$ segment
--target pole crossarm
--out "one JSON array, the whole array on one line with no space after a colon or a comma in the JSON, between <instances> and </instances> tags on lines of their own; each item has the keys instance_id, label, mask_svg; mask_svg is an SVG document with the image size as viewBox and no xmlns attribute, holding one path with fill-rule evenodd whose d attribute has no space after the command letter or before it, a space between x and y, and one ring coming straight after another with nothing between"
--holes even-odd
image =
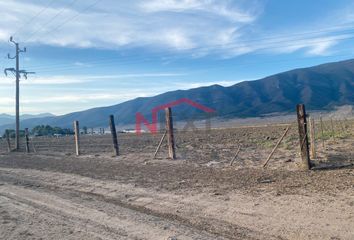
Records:
<instances>
[{"instance_id":1,"label":"pole crossarm","mask_svg":"<svg viewBox=\"0 0 354 240\"><path fill-rule=\"evenodd\" d=\"M20 69L19 74L23 74L24 78L27 79L29 73L30 74L35 74L35 72L28 72L25 70L21 70Z\"/></svg>"},{"instance_id":2,"label":"pole crossarm","mask_svg":"<svg viewBox=\"0 0 354 240\"><path fill-rule=\"evenodd\" d=\"M6 68L4 69L4 73L7 77L8 76L8 72L11 72L15 74L16 72L15 68Z\"/></svg>"},{"instance_id":3,"label":"pole crossarm","mask_svg":"<svg viewBox=\"0 0 354 240\"><path fill-rule=\"evenodd\" d=\"M19 74L23 74L24 78L27 79L29 74L35 74L35 72L29 72L25 70L19 70L18 72ZM4 69L4 73L7 77L8 76L8 72L13 72L11 73L16 74L16 69L14 68L6 68Z\"/></svg>"}]
</instances>

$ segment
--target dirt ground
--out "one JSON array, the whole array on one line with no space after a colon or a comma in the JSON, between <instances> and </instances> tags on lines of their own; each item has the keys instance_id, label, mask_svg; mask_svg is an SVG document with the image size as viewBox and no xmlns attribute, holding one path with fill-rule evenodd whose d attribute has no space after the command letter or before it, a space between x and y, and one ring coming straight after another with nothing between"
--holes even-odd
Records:
<instances>
[{"instance_id":1,"label":"dirt ground","mask_svg":"<svg viewBox=\"0 0 354 240\"><path fill-rule=\"evenodd\" d=\"M0 153L0 239L206 239L354 239L354 171L352 167L325 170L307 171L298 170L298 149L295 128L289 135L266 168L262 168L265 159L284 130L284 126L264 126L266 127L213 130L207 133L176 134L178 159L174 161L167 159L165 150L160 153L158 159L151 159L160 136L147 136L120 135L121 157L110 157L109 137L82 137L83 156L74 157L70 138L56 139L35 139L37 153ZM319 157L313 162L318 166L336 163L344 164L353 163L353 140L339 137L335 139L326 139L324 148L319 141ZM242 149L233 166L228 165L241 143Z\"/></svg>"}]
</instances>

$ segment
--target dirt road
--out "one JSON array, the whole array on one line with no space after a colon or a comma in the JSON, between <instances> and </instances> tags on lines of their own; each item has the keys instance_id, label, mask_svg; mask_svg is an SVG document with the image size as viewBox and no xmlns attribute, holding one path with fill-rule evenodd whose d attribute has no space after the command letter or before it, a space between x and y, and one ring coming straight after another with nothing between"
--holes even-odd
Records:
<instances>
[{"instance_id":1,"label":"dirt road","mask_svg":"<svg viewBox=\"0 0 354 240\"><path fill-rule=\"evenodd\" d=\"M0 198L1 239L167 239L175 237L177 239L225 239L200 230L186 226L177 221L140 211L118 201L107 201L101 196L82 191L75 191L62 185L60 181L55 184L47 184L45 180L36 178L32 174L38 176L49 173L43 173L27 171L14 171L1 169ZM68 180L66 175L62 180Z\"/></svg>"},{"instance_id":2,"label":"dirt road","mask_svg":"<svg viewBox=\"0 0 354 240\"><path fill-rule=\"evenodd\" d=\"M165 239L346 239L354 239L354 169L312 172L284 172L226 169L216 169L186 164L182 162L158 161L147 164L138 156L127 161L84 157L71 157L17 154L0 155L0 239L150 239L154 240Z\"/></svg>"}]
</instances>

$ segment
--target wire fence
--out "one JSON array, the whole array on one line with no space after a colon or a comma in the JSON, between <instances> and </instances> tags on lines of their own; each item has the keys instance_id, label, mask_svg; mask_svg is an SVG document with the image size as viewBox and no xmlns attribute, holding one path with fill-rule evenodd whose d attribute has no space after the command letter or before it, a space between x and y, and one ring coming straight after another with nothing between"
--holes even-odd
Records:
<instances>
[{"instance_id":1,"label":"wire fence","mask_svg":"<svg viewBox=\"0 0 354 240\"><path fill-rule=\"evenodd\" d=\"M211 166L223 166L233 160L237 153L237 159L234 165L241 167L261 167L289 125L290 129L272 157L270 167L280 167L291 168L295 165L286 163L297 163L300 157L299 137L297 123L292 123L242 127L223 129L197 129L193 131L175 131L175 138L177 158L196 163ZM328 163L337 163L341 164L354 163L354 123L353 119L323 118L314 118L315 142L315 156L310 157L315 164ZM120 155L138 154L153 155L163 134L160 132L155 134L145 133L138 135L134 133L118 133ZM39 154L54 154L75 155L75 145L74 136L42 137L36 137L30 136L30 151ZM80 149L81 155L112 156L113 152L112 134L80 134ZM168 154L167 142L164 142L156 158L166 158ZM6 139L0 139L0 152L4 153L8 151ZM25 150L25 139L21 138L20 145L21 150ZM14 139L11 139L12 149L14 146Z\"/></svg>"}]
</instances>

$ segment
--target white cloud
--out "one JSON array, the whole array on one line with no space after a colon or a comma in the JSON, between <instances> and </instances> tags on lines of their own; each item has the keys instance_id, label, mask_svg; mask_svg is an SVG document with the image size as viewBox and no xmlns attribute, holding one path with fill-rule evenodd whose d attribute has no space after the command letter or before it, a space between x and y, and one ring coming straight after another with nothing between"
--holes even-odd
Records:
<instances>
[{"instance_id":1,"label":"white cloud","mask_svg":"<svg viewBox=\"0 0 354 240\"><path fill-rule=\"evenodd\" d=\"M178 85L180 89L184 89L186 90L188 89L201 87L215 85L220 85L225 87L234 85L235 84L239 82L243 81L245 80L237 80L233 81L219 81L201 82L193 82L189 83L179 84Z\"/></svg>"},{"instance_id":2,"label":"white cloud","mask_svg":"<svg viewBox=\"0 0 354 240\"><path fill-rule=\"evenodd\" d=\"M59 96L46 96L38 98L25 98L21 101L23 104L44 103L76 103L84 103L91 102L97 100L111 100L124 99L128 96L126 95L116 94L103 93L99 94L95 94L89 93L91 94L63 94ZM131 95L127 95L129 96L131 97Z\"/></svg>"},{"instance_id":3,"label":"white cloud","mask_svg":"<svg viewBox=\"0 0 354 240\"><path fill-rule=\"evenodd\" d=\"M0 41L6 42L7 41L10 34L10 31L9 31L5 29L0 29Z\"/></svg>"},{"instance_id":4,"label":"white cloud","mask_svg":"<svg viewBox=\"0 0 354 240\"><path fill-rule=\"evenodd\" d=\"M22 80L20 84L27 85L58 85L75 84L79 84L93 82L101 82L101 80L114 80L118 79L123 80L125 79L131 81L131 79L152 78L173 77L184 76L188 74L182 73L173 73L163 72L159 73L157 72L155 73L135 73L108 75L69 75L55 76L39 77L35 75L30 77L26 80ZM8 77L0 77L0 86L13 85L15 81L14 78Z\"/></svg>"},{"instance_id":5,"label":"white cloud","mask_svg":"<svg viewBox=\"0 0 354 240\"><path fill-rule=\"evenodd\" d=\"M61 3L57 3L49 7L30 24L24 26L26 27L15 36L21 41L26 40L38 44L45 44L86 48L94 47L111 49L124 47L145 46L166 51L177 51L205 47L213 47L216 41L215 36L225 43L236 39L239 35L237 29L255 21L259 14L257 1L253 0L249 1L248 7L242 6L236 2L225 0L186 0L176 1L168 0L152 1L138 0L131 3L110 0L106 0L86 12L82 10L92 3L83 0L69 8ZM17 18L4 18L0 23L0 40L6 41L13 30L22 26L35 14L42 10L43 6L34 4L29 1L14 0L0 2L0 14L7 14ZM78 16L72 21L66 21L74 16ZM50 31L61 25L60 29ZM61 11L62 7L66 10Z\"/></svg>"},{"instance_id":6,"label":"white cloud","mask_svg":"<svg viewBox=\"0 0 354 240\"><path fill-rule=\"evenodd\" d=\"M290 53L304 48L308 54L315 55L327 54L329 49L341 40L331 38L337 35L336 29L318 34L305 34L296 38L291 36L297 33L297 30L290 29L279 34L272 32L264 32L256 22L262 13L264 3L256 0L242 1L220 0L138 0L130 2L109 0L101 2L91 9L82 10L96 1L80 1L68 7L68 2L56 2L50 6L30 24L24 25L32 17L43 9L44 5L36 5L33 1L13 0L13 1L0 1L0 13L2 17L0 24L0 41L6 41L13 30L25 26L16 36L20 41L27 40L33 43L84 48L103 48L112 49L136 47L145 47L152 51L157 49L165 54L170 51L186 53L193 57L201 57L211 54L226 57L232 57L249 53L262 51L276 53ZM349 22L353 15L352 11L347 10L344 18ZM75 66L85 66L78 61ZM322 39L321 43L314 42ZM270 35L274 40L269 40ZM27 38L35 33L30 39ZM59 26L57 30L51 31ZM307 35L308 39L303 40Z\"/></svg>"},{"instance_id":7,"label":"white cloud","mask_svg":"<svg viewBox=\"0 0 354 240\"><path fill-rule=\"evenodd\" d=\"M115 79L120 78L118 79L127 78L152 78L167 77L171 77L184 76L188 74L184 73L129 73L131 74L126 74L108 75L97 75L83 76L83 78L90 79Z\"/></svg>"},{"instance_id":8,"label":"white cloud","mask_svg":"<svg viewBox=\"0 0 354 240\"><path fill-rule=\"evenodd\" d=\"M238 22L249 23L255 21L255 16L250 12L245 11L231 5L230 1L210 0L154 0L152 1L145 1L140 5L142 9L148 12L183 12L187 11L194 12L205 12L209 14L224 17L234 22Z\"/></svg>"},{"instance_id":9,"label":"white cloud","mask_svg":"<svg viewBox=\"0 0 354 240\"><path fill-rule=\"evenodd\" d=\"M92 65L77 61L78 62L74 62L74 66L85 67L91 67Z\"/></svg>"},{"instance_id":10,"label":"white cloud","mask_svg":"<svg viewBox=\"0 0 354 240\"><path fill-rule=\"evenodd\" d=\"M0 104L2 105L6 105L15 103L14 99L9 97L0 97Z\"/></svg>"},{"instance_id":11,"label":"white cloud","mask_svg":"<svg viewBox=\"0 0 354 240\"><path fill-rule=\"evenodd\" d=\"M161 41L166 42L168 45L177 49L181 49L181 50L185 49L189 49L195 47L195 45L191 40L187 34L180 30L176 29L172 30L169 30L163 33L163 35L161 39Z\"/></svg>"},{"instance_id":12,"label":"white cloud","mask_svg":"<svg viewBox=\"0 0 354 240\"><path fill-rule=\"evenodd\" d=\"M330 48L338 43L342 39L350 38L354 37L354 34L342 34L342 35L323 37L315 37L307 39L303 39L289 38L287 42L279 43L277 47L273 47L270 51L281 53L291 53L297 51L301 49L305 49L306 53L310 55L327 55ZM267 49L267 44L264 45L266 46L262 46L263 49Z\"/></svg>"}]
</instances>

